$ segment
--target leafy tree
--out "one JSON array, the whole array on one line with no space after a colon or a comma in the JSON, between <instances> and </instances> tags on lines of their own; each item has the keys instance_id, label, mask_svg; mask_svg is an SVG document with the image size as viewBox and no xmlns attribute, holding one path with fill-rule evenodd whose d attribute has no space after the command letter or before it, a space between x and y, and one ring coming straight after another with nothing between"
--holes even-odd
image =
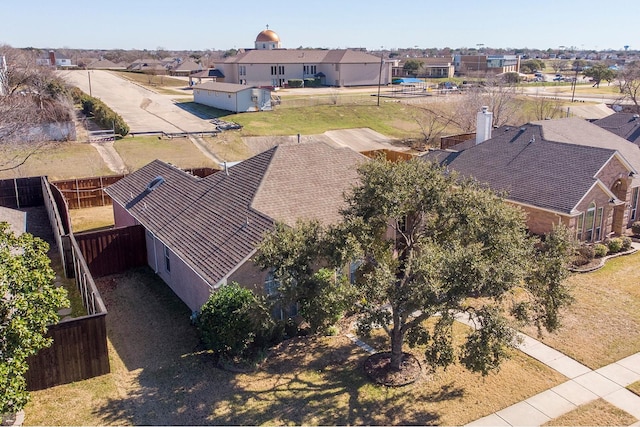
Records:
<instances>
[{"instance_id":1,"label":"leafy tree","mask_svg":"<svg viewBox=\"0 0 640 427\"><path fill-rule=\"evenodd\" d=\"M409 59L407 60L406 60L403 66L403 70L407 73L414 76L417 76L419 72L422 68L424 64L420 61L416 59Z\"/></svg>"},{"instance_id":2,"label":"leafy tree","mask_svg":"<svg viewBox=\"0 0 640 427\"><path fill-rule=\"evenodd\" d=\"M65 290L52 285L55 273L50 266L50 261L47 256L48 244L40 239L27 233L17 236L9 230L7 223L0 224L0 413L14 413L20 411L28 401L29 395L26 389L25 375L28 369L27 358L42 349L51 345L52 340L45 337L47 326L58 321L58 309L69 305Z\"/></svg>"},{"instance_id":3,"label":"leafy tree","mask_svg":"<svg viewBox=\"0 0 640 427\"><path fill-rule=\"evenodd\" d=\"M486 374L508 356L508 346L513 343L514 333L508 325L505 301L521 287L527 290L527 302L516 305L518 318L523 321L531 319L548 329L555 329L558 310L566 301L560 273L555 270L563 268L568 259L561 243L551 245L543 262L535 249L536 240L527 236L523 212L505 202L495 193L473 181L460 178L435 165L419 160L395 163L377 160L362 165L359 169L361 182L346 198L348 206L343 213L345 220L338 235L343 243L334 246L352 248L351 256L362 258L361 277L356 286L360 294L360 331L365 334L376 325L382 325L390 339L392 368L400 369L403 358L402 345L426 345L425 356L433 367L445 367L458 360L468 369ZM452 329L455 315L468 315L479 327L469 333L457 354L453 344ZM557 295L549 302L539 290L543 284L554 289ZM425 326L426 319L434 319L436 325L429 331Z\"/></svg>"},{"instance_id":4,"label":"leafy tree","mask_svg":"<svg viewBox=\"0 0 640 427\"><path fill-rule=\"evenodd\" d=\"M345 277L337 274L335 267L339 264L332 247L327 244L327 230L316 221L299 222L293 227L278 223L274 232L266 235L255 258L256 263L264 269L272 268L274 276L279 282L278 294L275 301L285 306L298 303L300 315L309 323L311 332L325 333L336 323L351 304L352 290Z\"/></svg>"},{"instance_id":5,"label":"leafy tree","mask_svg":"<svg viewBox=\"0 0 640 427\"><path fill-rule=\"evenodd\" d=\"M599 87L600 83L604 80L610 83L616 76L615 71L610 69L606 64L602 63L598 63L587 69L583 71L583 75L587 77L592 78L594 82L594 87Z\"/></svg>"},{"instance_id":6,"label":"leafy tree","mask_svg":"<svg viewBox=\"0 0 640 427\"><path fill-rule=\"evenodd\" d=\"M537 59L528 59L528 60L521 62L521 72L527 74L531 74L536 71L540 71L545 69L545 65L544 61Z\"/></svg>"},{"instance_id":7,"label":"leafy tree","mask_svg":"<svg viewBox=\"0 0 640 427\"><path fill-rule=\"evenodd\" d=\"M268 341L268 336L273 325L266 307L254 294L251 290L241 287L236 282L223 286L211 295L207 302L203 306L197 320L201 337L206 346L224 358L231 358L247 356L250 350L258 344Z\"/></svg>"}]
</instances>

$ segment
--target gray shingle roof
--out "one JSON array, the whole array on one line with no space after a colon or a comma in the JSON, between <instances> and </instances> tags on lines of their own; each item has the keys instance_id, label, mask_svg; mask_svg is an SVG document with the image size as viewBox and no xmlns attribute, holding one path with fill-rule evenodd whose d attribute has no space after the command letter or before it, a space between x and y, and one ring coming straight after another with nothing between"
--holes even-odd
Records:
<instances>
[{"instance_id":1,"label":"gray shingle roof","mask_svg":"<svg viewBox=\"0 0 640 427\"><path fill-rule=\"evenodd\" d=\"M276 220L292 225L297 218L316 219L325 222L334 222L344 202L341 194L357 180L356 166L365 157L348 149L335 149L321 142L288 146L277 146L231 167L228 174L219 172L204 178L197 178L161 161L157 160L110 186L106 191L117 202L123 206L145 227L211 284L215 285L254 251L266 231L272 229ZM165 182L150 192L144 190L156 176L162 176Z\"/></svg>"},{"instance_id":2,"label":"gray shingle roof","mask_svg":"<svg viewBox=\"0 0 640 427\"><path fill-rule=\"evenodd\" d=\"M640 148L632 143L594 124L579 118L573 117L561 119L536 121L531 123L541 125L543 135L546 140L569 143L570 144L604 148L615 150L619 152L624 158L634 168L636 172L640 171Z\"/></svg>"},{"instance_id":3,"label":"gray shingle roof","mask_svg":"<svg viewBox=\"0 0 640 427\"><path fill-rule=\"evenodd\" d=\"M594 121L594 124L615 134L635 144L640 147L640 117L636 114L619 112L621 113L616 113L604 118Z\"/></svg>"},{"instance_id":4,"label":"gray shingle roof","mask_svg":"<svg viewBox=\"0 0 640 427\"><path fill-rule=\"evenodd\" d=\"M441 151L422 157L426 160L437 161L467 177L472 177L498 191L506 191L510 200L521 203L568 214L572 211L586 193L598 181L595 177L598 172L617 152L612 149L578 145L546 140L543 136L542 125L529 124L521 127L503 128L494 131L492 139L456 154Z\"/></svg>"}]
</instances>

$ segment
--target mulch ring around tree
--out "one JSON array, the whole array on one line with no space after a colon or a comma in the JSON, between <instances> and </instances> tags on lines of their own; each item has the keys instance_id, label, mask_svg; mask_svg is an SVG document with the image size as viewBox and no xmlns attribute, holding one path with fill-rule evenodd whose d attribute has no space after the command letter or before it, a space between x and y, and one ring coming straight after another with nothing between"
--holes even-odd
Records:
<instances>
[{"instance_id":1,"label":"mulch ring around tree","mask_svg":"<svg viewBox=\"0 0 640 427\"><path fill-rule=\"evenodd\" d=\"M377 384L393 387L398 387L410 384L416 381L422 375L422 369L420 363L416 357L409 353L403 353L403 360L399 371L391 368L391 352L382 352L371 355L364 363L364 370L368 377Z\"/></svg>"}]
</instances>

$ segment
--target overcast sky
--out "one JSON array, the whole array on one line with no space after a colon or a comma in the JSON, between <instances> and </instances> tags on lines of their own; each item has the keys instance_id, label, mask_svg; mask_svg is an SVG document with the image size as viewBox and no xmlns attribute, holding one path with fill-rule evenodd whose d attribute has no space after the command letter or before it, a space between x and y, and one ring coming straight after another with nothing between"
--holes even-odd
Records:
<instances>
[{"instance_id":1,"label":"overcast sky","mask_svg":"<svg viewBox=\"0 0 640 427\"><path fill-rule=\"evenodd\" d=\"M522 48L557 49L561 46L574 46L578 49L621 49L627 44L632 49L640 49L639 0L617 0L609 3L599 0L484 0L435 1L421 0L395 2L378 0L264 1L247 0L235 2L156 0L109 0L105 1L71 0L0 0L0 43L16 47L58 48L137 49L202 50L253 47L256 35L267 26L279 35L284 48L306 47L388 49L415 47L467 47Z\"/></svg>"}]
</instances>

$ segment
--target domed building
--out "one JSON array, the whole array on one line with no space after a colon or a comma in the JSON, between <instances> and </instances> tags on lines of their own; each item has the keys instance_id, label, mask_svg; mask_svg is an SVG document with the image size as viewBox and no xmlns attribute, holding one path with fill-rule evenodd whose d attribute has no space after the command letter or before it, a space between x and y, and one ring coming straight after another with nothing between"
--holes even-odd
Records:
<instances>
[{"instance_id":1,"label":"domed building","mask_svg":"<svg viewBox=\"0 0 640 427\"><path fill-rule=\"evenodd\" d=\"M257 35L254 49L241 49L237 55L229 57L215 67L222 71L225 83L237 84L262 88L287 88L290 84L309 86L375 86L379 84L385 85L391 83L391 63L363 50L339 49L282 49L279 35L268 27Z\"/></svg>"},{"instance_id":2,"label":"domed building","mask_svg":"<svg viewBox=\"0 0 640 427\"><path fill-rule=\"evenodd\" d=\"M281 44L279 36L267 27L268 28L260 32L256 38L255 43L255 49L260 50L266 50L279 49L281 48Z\"/></svg>"}]
</instances>

